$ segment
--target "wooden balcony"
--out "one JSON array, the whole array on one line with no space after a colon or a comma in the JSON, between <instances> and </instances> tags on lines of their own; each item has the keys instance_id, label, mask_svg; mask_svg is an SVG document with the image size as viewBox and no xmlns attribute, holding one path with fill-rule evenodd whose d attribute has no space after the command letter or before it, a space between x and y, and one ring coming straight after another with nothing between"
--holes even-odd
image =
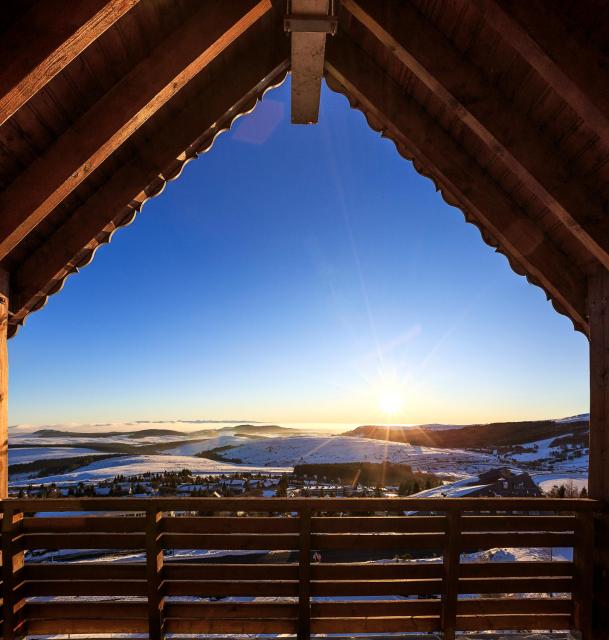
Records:
<instances>
[{"instance_id":1,"label":"wooden balcony","mask_svg":"<svg viewBox=\"0 0 609 640\"><path fill-rule=\"evenodd\" d=\"M327 499L94 498L88 499L2 500L3 637L7 639L40 634L145 634L154 639L168 634L292 634L302 638L323 633L443 632L446 639L461 630L572 630L590 638L595 501L578 499ZM572 548L574 561L464 562L460 554L499 547ZM58 554L77 549L124 551L125 561L54 562L37 560L32 550L55 550ZM210 561L194 555L182 562L174 550L232 550ZM270 601L217 599L234 596L273 597ZM427 560L433 556L442 558L442 562Z\"/></svg>"}]
</instances>

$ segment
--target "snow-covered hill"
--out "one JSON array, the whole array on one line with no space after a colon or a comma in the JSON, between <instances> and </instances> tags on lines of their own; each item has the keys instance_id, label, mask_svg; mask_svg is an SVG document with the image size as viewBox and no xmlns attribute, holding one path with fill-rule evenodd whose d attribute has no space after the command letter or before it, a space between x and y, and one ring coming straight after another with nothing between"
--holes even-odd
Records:
<instances>
[{"instance_id":1,"label":"snow-covered hill","mask_svg":"<svg viewBox=\"0 0 609 640\"><path fill-rule=\"evenodd\" d=\"M245 436L225 435L221 435L201 441L185 442L164 450L163 453L172 455L189 456L194 456L199 453L221 447L238 445L253 441Z\"/></svg>"},{"instance_id":2,"label":"snow-covered hill","mask_svg":"<svg viewBox=\"0 0 609 640\"><path fill-rule=\"evenodd\" d=\"M225 452L227 458L238 459L244 464L260 466L291 466L301 463L383 462L402 463L410 465L416 470L463 475L486 469L496 465L496 459L488 455L456 449L447 450L395 442L387 442L362 438L339 436L295 436L251 441L237 445Z\"/></svg>"},{"instance_id":3,"label":"snow-covered hill","mask_svg":"<svg viewBox=\"0 0 609 640\"><path fill-rule=\"evenodd\" d=\"M9 448L9 465L35 462L39 460L56 460L89 455L103 455L93 449L77 447L35 447Z\"/></svg>"},{"instance_id":4,"label":"snow-covered hill","mask_svg":"<svg viewBox=\"0 0 609 640\"><path fill-rule=\"evenodd\" d=\"M177 471L183 469L188 469L195 474L215 474L253 471L258 471L258 467L254 466L229 464L198 457L170 455L136 455L134 456L123 456L101 460L80 468L75 471L58 475L36 478L35 484L46 484L55 483L59 485L74 484L81 482L95 482L113 478L119 475L131 476L142 474L146 472L159 473L166 471ZM291 467L278 467L266 468L266 471L289 472ZM10 483L15 485L24 484L18 478Z\"/></svg>"}]
</instances>

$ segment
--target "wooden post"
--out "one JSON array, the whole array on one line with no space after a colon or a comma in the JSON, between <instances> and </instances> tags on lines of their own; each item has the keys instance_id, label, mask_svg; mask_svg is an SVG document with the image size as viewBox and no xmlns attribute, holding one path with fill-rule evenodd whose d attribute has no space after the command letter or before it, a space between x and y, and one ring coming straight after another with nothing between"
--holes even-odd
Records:
<instances>
[{"instance_id":1,"label":"wooden post","mask_svg":"<svg viewBox=\"0 0 609 640\"><path fill-rule=\"evenodd\" d=\"M446 518L447 522L443 556L443 590L441 624L444 640L455 640L457 607L460 552L460 512L452 508L447 514Z\"/></svg>"},{"instance_id":2,"label":"wooden post","mask_svg":"<svg viewBox=\"0 0 609 640\"><path fill-rule=\"evenodd\" d=\"M7 507L3 512L2 527L2 579L3 585L2 589L3 603L3 640L11 640L25 634L19 630L24 602L21 593L20 580L19 575L23 568L24 560L24 554L22 550L16 549L15 538L21 524L22 514Z\"/></svg>"},{"instance_id":3,"label":"wooden post","mask_svg":"<svg viewBox=\"0 0 609 640\"><path fill-rule=\"evenodd\" d=\"M308 506L302 508L299 513L300 518L299 551L299 597L298 620L298 640L309 640L310 636L310 589L311 569L310 565L311 559L311 516L310 509Z\"/></svg>"},{"instance_id":4,"label":"wooden post","mask_svg":"<svg viewBox=\"0 0 609 640\"><path fill-rule=\"evenodd\" d=\"M602 269L589 279L588 304L590 335L590 446L589 469L589 491L590 497L604 501L609 501L609 271Z\"/></svg>"},{"instance_id":5,"label":"wooden post","mask_svg":"<svg viewBox=\"0 0 609 640\"><path fill-rule=\"evenodd\" d=\"M575 581L573 599L573 629L581 634L581 640L589 640L592 636L592 616L593 582L594 525L593 513L589 511L579 511L576 515L576 545L574 549L574 560Z\"/></svg>"},{"instance_id":6,"label":"wooden post","mask_svg":"<svg viewBox=\"0 0 609 640\"><path fill-rule=\"evenodd\" d=\"M146 513L146 551L147 573L147 587L149 634L149 640L160 640L163 636L163 598L161 592L161 574L163 567L163 550L159 542L160 530L159 524L162 517L162 512L152 509Z\"/></svg>"},{"instance_id":7,"label":"wooden post","mask_svg":"<svg viewBox=\"0 0 609 640\"><path fill-rule=\"evenodd\" d=\"M589 497L600 500L605 508L609 502L609 271L600 268L596 274L589 278L588 289L588 303L590 354L590 431L589 454ZM609 545L609 537L605 526L603 526L596 544L594 559L594 586L592 618L593 633L595 638L609 639L609 591L605 586L609 580L609 563L606 550Z\"/></svg>"},{"instance_id":8,"label":"wooden post","mask_svg":"<svg viewBox=\"0 0 609 640\"><path fill-rule=\"evenodd\" d=\"M9 298L9 274L0 268L0 499L6 498L8 494L8 358L7 341Z\"/></svg>"}]
</instances>

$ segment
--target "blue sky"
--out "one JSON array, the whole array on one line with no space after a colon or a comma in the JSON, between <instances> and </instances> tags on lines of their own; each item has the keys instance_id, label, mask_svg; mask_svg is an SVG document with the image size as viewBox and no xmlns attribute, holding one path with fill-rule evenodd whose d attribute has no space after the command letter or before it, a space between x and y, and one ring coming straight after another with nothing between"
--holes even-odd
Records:
<instances>
[{"instance_id":1,"label":"blue sky","mask_svg":"<svg viewBox=\"0 0 609 640\"><path fill-rule=\"evenodd\" d=\"M30 318L11 343L10 423L92 422L140 419L247 419L280 422L469 422L561 416L588 410L587 342L545 299L543 292L512 272L506 260L482 242L478 231L396 152L393 144L369 129L361 113L351 110L344 98L324 88L318 126L290 126L288 82L268 95L255 111L217 139L211 152L190 163L161 196L147 203L137 220L98 252L92 264L67 281L64 290Z\"/></svg>"}]
</instances>

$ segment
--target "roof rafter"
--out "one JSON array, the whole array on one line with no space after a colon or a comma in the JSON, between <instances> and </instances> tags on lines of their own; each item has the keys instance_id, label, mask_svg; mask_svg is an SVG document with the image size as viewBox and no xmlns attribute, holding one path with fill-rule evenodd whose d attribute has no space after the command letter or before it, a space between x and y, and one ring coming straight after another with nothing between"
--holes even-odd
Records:
<instances>
[{"instance_id":1,"label":"roof rafter","mask_svg":"<svg viewBox=\"0 0 609 640\"><path fill-rule=\"evenodd\" d=\"M607 80L606 74L593 80L590 76L589 61L582 46L576 48L576 55L564 48L570 39L567 32L558 27L558 21L552 17L552 3L518 2L518 21L494 0L473 0L473 3L491 26L570 106L597 135L604 145L609 146L609 100L605 91ZM559 29L551 36L548 29L548 19L553 29ZM543 8L543 16L536 8ZM596 71L601 70L595 65Z\"/></svg>"},{"instance_id":2,"label":"roof rafter","mask_svg":"<svg viewBox=\"0 0 609 640\"><path fill-rule=\"evenodd\" d=\"M217 134L230 126L233 119L244 111L248 111L267 88L283 77L290 66L283 38L268 49L267 55L260 55L270 43L262 40L239 56L239 72L232 82L217 81L207 86L175 117L171 118L155 139L142 148L138 155L120 169L96 192L71 215L38 250L31 254L12 274L12 287L11 308L13 324L21 322L27 313L41 304L52 289L60 287L63 279L84 262L88 262L99 244L108 241L114 230L130 221L141 204L151 196L147 187L160 176L163 182L175 176L164 173L172 170L178 173L186 160L194 157L212 143ZM159 174L159 167L165 167L164 172Z\"/></svg>"},{"instance_id":3,"label":"roof rafter","mask_svg":"<svg viewBox=\"0 0 609 640\"><path fill-rule=\"evenodd\" d=\"M552 244L542 231L463 149L454 139L450 136L412 99L361 49L338 35L329 43L326 58L326 69L330 86L344 93L359 105L371 121L371 125L394 140L403 154L415 160L417 168L422 165L421 173L431 176L439 186L448 202L462 209L468 220L479 224L487 241L498 246L504 252L517 272L529 276L531 280L544 288L558 309L570 316L577 328L587 332L585 279L563 253Z\"/></svg>"},{"instance_id":4,"label":"roof rafter","mask_svg":"<svg viewBox=\"0 0 609 640\"><path fill-rule=\"evenodd\" d=\"M272 7L271 0L243 0L238 3L226 3L219 0L207 0L194 16L174 32L117 84L71 127L47 152L37 159L0 196L0 260L4 257L98 166L193 78Z\"/></svg>"},{"instance_id":5,"label":"roof rafter","mask_svg":"<svg viewBox=\"0 0 609 640\"><path fill-rule=\"evenodd\" d=\"M441 32L418 13L408 2L402 3L374 0L343 0L341 4L383 44L439 99L484 142L499 155L506 166L569 230L598 261L609 269L609 222L606 217L608 207L588 189L584 191L580 183L565 180L570 172L557 150L550 147L524 115L519 119L514 119L514 110L506 106L506 100L474 65L461 56ZM603 222L591 224L590 219Z\"/></svg>"},{"instance_id":6,"label":"roof rafter","mask_svg":"<svg viewBox=\"0 0 609 640\"><path fill-rule=\"evenodd\" d=\"M0 125L14 114L50 80L135 5L140 0L80 0L67 7L65 0L44 0L36 5L1 38L0 58L3 62L0 72L0 85L4 93L0 97Z\"/></svg>"}]
</instances>

